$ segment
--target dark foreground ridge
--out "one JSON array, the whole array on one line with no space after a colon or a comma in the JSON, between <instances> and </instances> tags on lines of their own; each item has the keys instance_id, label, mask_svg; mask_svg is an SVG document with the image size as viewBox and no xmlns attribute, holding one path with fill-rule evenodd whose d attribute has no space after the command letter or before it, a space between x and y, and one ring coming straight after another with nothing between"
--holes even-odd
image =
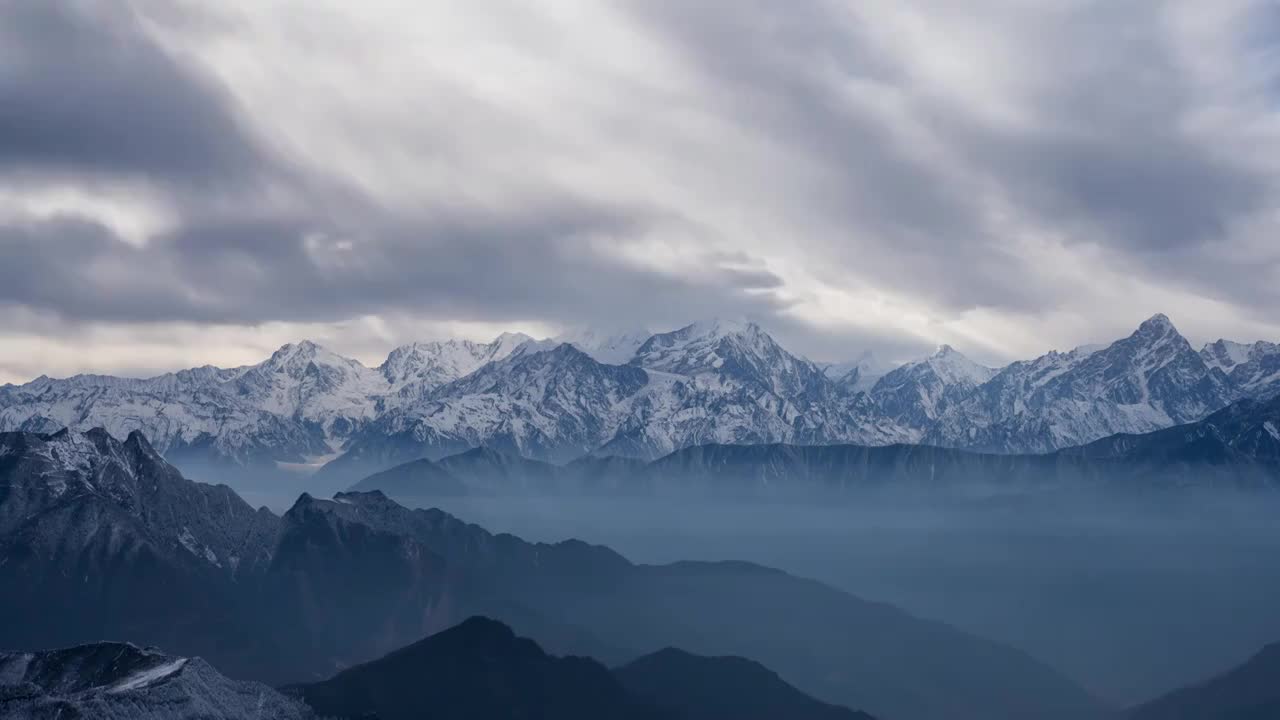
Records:
<instances>
[{"instance_id":1,"label":"dark foreground ridge","mask_svg":"<svg viewBox=\"0 0 1280 720\"><path fill-rule=\"evenodd\" d=\"M508 720L543 718L562 720L776 720L873 720L870 715L819 702L783 682L774 673L756 663L744 659L700 657L671 648L646 656L612 672L588 658L549 656L531 640L517 636L508 626L490 619L477 617L372 662L349 669L324 682L288 688L320 714L348 717L377 717L381 720L414 720L418 718Z\"/></svg>"},{"instance_id":2,"label":"dark foreground ridge","mask_svg":"<svg viewBox=\"0 0 1280 720\"><path fill-rule=\"evenodd\" d=\"M314 716L303 704L259 683L230 680L199 658L174 657L125 643L97 643L58 650L29 653L0 653L0 717L10 720L90 719L95 720L249 720L253 718L271 718L275 720L305 720Z\"/></svg>"},{"instance_id":3,"label":"dark foreground ridge","mask_svg":"<svg viewBox=\"0 0 1280 720\"><path fill-rule=\"evenodd\" d=\"M602 664L590 659L577 657L556 658L546 654L534 641L518 637L510 628L496 621L477 617L369 663L353 667L324 682L289 688L319 713L338 717L376 717L380 720L415 720L419 718L509 720L540 718L563 720L594 720L605 717L620 720L655 720L672 717L632 697Z\"/></svg>"}]
</instances>

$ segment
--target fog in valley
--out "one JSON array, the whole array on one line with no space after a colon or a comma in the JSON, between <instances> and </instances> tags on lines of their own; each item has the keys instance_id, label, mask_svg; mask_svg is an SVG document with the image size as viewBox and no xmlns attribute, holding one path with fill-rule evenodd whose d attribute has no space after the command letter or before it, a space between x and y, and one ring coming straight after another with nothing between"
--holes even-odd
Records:
<instances>
[{"instance_id":1,"label":"fog in valley","mask_svg":"<svg viewBox=\"0 0 1280 720\"><path fill-rule=\"evenodd\" d=\"M509 532L528 540L550 542L573 538L610 546L636 563L665 563L683 560L747 560L825 582L864 598L893 604L920 617L939 620L1023 650L1059 669L1113 707L1125 707L1231 667L1257 650L1260 639L1280 638L1280 514L1280 499L1255 495L1181 497L1161 494L1139 499L1042 497L956 500L942 503L880 498L829 505L735 501L529 497L397 498L420 507L436 507L495 532ZM292 498L247 492L249 499L283 512ZM764 618L760 622L787 622L787 617Z\"/></svg>"}]
</instances>

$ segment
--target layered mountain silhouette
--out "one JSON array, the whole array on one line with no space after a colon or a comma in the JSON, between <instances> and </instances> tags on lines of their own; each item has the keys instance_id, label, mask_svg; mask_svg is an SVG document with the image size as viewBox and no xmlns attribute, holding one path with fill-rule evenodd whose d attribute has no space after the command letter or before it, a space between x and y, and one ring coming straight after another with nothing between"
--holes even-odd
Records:
<instances>
[{"instance_id":1,"label":"layered mountain silhouette","mask_svg":"<svg viewBox=\"0 0 1280 720\"><path fill-rule=\"evenodd\" d=\"M356 488L367 490L378 489L407 498L464 494L524 494L532 492L758 498L828 497L855 492L1025 492L1044 489L1134 491L1177 487L1251 489L1280 488L1280 396L1264 401L1243 399L1196 422L1139 435L1116 435L1082 446L1039 455L999 455L920 445L863 446L841 445L709 445L686 448L649 463L617 458L586 458L560 467L521 458L496 459L494 450L474 450L433 463L423 459L365 479Z\"/></svg>"},{"instance_id":2,"label":"layered mountain silhouette","mask_svg":"<svg viewBox=\"0 0 1280 720\"><path fill-rule=\"evenodd\" d=\"M646 337L580 331L549 342L507 333L489 343L454 341L412 344L392 351L382 366L369 368L308 341L286 345L260 364L238 368L202 367L145 379L84 375L0 387L0 430L46 433L103 427L119 438L140 429L168 459L203 476L313 470L322 465L331 487L347 487L363 477L421 457L436 460L477 447L559 464L592 454L652 460L687 447L722 444L864 445L925 444L992 454L1046 453L1120 434L1142 434L1200 420L1240 399L1268 400L1280 393L1280 346L1266 342L1243 344L1220 339L1196 351L1165 316L1158 314L1112 344L1079 348L995 368L979 366L951 347L896 368L877 368L867 360L824 367L789 352L754 322L709 321Z\"/></svg>"},{"instance_id":3,"label":"layered mountain silhouette","mask_svg":"<svg viewBox=\"0 0 1280 720\"><path fill-rule=\"evenodd\" d=\"M200 658L173 656L127 643L101 642L48 651L0 653L0 716L17 720L44 720L52 718L92 718L104 720L313 720L317 718L377 718L381 720L452 719L518 720L730 720L787 718L791 720L872 720L868 715L818 701L791 687L763 666L745 659L700 657L670 647L612 671L590 657L554 657L501 622L477 616L371 661L343 670L327 680L286 687L283 693L260 683L230 680Z\"/></svg>"},{"instance_id":4,"label":"layered mountain silhouette","mask_svg":"<svg viewBox=\"0 0 1280 720\"><path fill-rule=\"evenodd\" d=\"M483 718L487 720L596 720L603 717L621 720L652 720L675 717L629 693L607 668L590 658L549 656L534 641L519 637L508 627L490 619L476 617L373 661L346 670L325 681L290 689L321 715L339 717L375 717L381 720L416 720L427 717L448 720Z\"/></svg>"},{"instance_id":5,"label":"layered mountain silhouette","mask_svg":"<svg viewBox=\"0 0 1280 720\"><path fill-rule=\"evenodd\" d=\"M687 720L772 720L776 718L790 718L794 720L873 720L869 715L819 701L804 694L758 663L743 658L698 656L675 648L666 648L620 667L614 672L624 687L636 696L672 712L673 716Z\"/></svg>"},{"instance_id":6,"label":"layered mountain silhouette","mask_svg":"<svg viewBox=\"0 0 1280 720\"><path fill-rule=\"evenodd\" d=\"M200 655L232 677L279 683L320 680L480 614L500 620L556 655L587 655L614 666L669 646L706 656L741 656L763 663L796 688L821 700L893 718L1089 718L1101 712L1096 702L1074 684L1019 651L791 575L746 563L633 564L610 549L574 541L541 545L489 532L437 510L408 510L379 493L343 493L328 501L305 495L282 517L251 509L229 490L187 481L137 436L120 443L104 433L0 434L0 516L5 522L0 540L0 616L24 618L22 623L0 623L0 648L63 647L113 637L160 646L183 657Z\"/></svg>"},{"instance_id":7,"label":"layered mountain silhouette","mask_svg":"<svg viewBox=\"0 0 1280 720\"><path fill-rule=\"evenodd\" d=\"M703 657L670 648L645 656L612 671L591 658L550 656L531 640L517 636L508 626L488 618L476 617L376 660L343 671L327 681L288 688L321 715L345 717L376 717L382 720L410 720L427 717L449 720L453 718L591 720L606 718L648 720L872 720L869 715L817 701L789 685L763 666L745 659Z\"/></svg>"},{"instance_id":8,"label":"layered mountain silhouette","mask_svg":"<svg viewBox=\"0 0 1280 720\"><path fill-rule=\"evenodd\" d=\"M1221 675L1198 685L1178 690L1131 710L1127 716L1132 720L1270 720L1280 717L1280 643L1269 645L1243 664Z\"/></svg>"}]
</instances>

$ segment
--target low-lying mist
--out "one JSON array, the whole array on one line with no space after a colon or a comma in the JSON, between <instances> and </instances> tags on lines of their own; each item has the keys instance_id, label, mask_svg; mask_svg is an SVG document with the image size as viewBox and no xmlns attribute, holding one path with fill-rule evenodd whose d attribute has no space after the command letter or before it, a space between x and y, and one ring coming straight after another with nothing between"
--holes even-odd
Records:
<instances>
[{"instance_id":1,"label":"low-lying mist","mask_svg":"<svg viewBox=\"0 0 1280 720\"><path fill-rule=\"evenodd\" d=\"M395 497L406 505L439 508L495 532L509 532L527 540L552 542L572 538L608 545L635 562L659 564L681 560L747 560L826 582L870 600L882 601L1022 649L1066 673L1113 707L1136 703L1231 667L1280 635L1280 497L1269 493L1159 491L1135 495L1088 495L1060 493L974 497L876 494L814 502L635 497ZM306 484L301 478L295 483L243 483L238 489L248 502L285 512ZM328 488L312 488L313 495L329 495Z\"/></svg>"},{"instance_id":2,"label":"low-lying mist","mask_svg":"<svg viewBox=\"0 0 1280 720\"><path fill-rule=\"evenodd\" d=\"M865 598L894 604L922 617L936 619L1025 650L1060 669L1113 706L1129 705L1213 674L1241 661L1267 642L1280 640L1280 500L1238 497L1181 501L1160 495L1139 502L1055 497L991 501L897 502L885 499L836 507L785 504L584 498L444 498L415 504L435 506L496 532L509 532L529 540L556 541L572 537L609 545L637 563L664 563L679 560L750 560L830 583Z\"/></svg>"}]
</instances>

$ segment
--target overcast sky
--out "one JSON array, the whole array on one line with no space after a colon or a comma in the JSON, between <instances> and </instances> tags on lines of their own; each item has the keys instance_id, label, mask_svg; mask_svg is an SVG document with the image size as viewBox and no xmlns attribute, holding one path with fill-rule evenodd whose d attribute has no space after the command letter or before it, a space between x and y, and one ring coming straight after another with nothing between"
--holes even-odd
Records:
<instances>
[{"instance_id":1,"label":"overcast sky","mask_svg":"<svg viewBox=\"0 0 1280 720\"><path fill-rule=\"evenodd\" d=\"M892 2L739 0L597 0L97 2L0 0L0 383L88 370L134 374L196 365L254 363L282 343L308 337L374 364L396 343L451 336L486 339L508 328L545 336L575 326L666 329L712 315L754 318L794 350L818 360L852 359L868 348L896 360L948 343L989 364L1126 335L1144 318L1163 311L1193 340L1280 338L1280 11L1272 0L896 0Z\"/></svg>"}]
</instances>

